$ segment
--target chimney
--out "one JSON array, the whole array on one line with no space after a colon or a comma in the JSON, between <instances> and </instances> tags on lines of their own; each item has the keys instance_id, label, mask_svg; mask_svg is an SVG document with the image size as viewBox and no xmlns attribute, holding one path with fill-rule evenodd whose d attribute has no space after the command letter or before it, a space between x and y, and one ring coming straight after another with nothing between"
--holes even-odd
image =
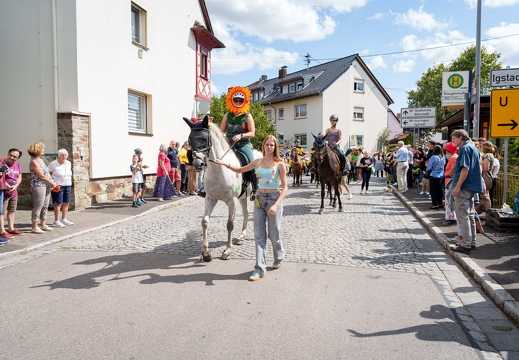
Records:
<instances>
[{"instance_id":1,"label":"chimney","mask_svg":"<svg viewBox=\"0 0 519 360\"><path fill-rule=\"evenodd\" d=\"M279 79L282 79L286 77L287 73L287 66L282 66L279 71Z\"/></svg>"},{"instance_id":2,"label":"chimney","mask_svg":"<svg viewBox=\"0 0 519 360\"><path fill-rule=\"evenodd\" d=\"M267 75L263 74L260 79L261 80L266 81L267 79Z\"/></svg>"}]
</instances>

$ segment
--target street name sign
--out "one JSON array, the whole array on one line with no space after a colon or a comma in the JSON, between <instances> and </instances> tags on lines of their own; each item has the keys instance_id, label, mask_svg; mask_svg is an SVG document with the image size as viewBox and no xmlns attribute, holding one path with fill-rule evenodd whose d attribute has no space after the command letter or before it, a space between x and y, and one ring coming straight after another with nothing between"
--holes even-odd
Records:
<instances>
[{"instance_id":1,"label":"street name sign","mask_svg":"<svg viewBox=\"0 0 519 360\"><path fill-rule=\"evenodd\" d=\"M401 128L414 128L416 127L421 128L430 128L436 125L436 107L429 107L425 108L401 108Z\"/></svg>"},{"instance_id":2,"label":"street name sign","mask_svg":"<svg viewBox=\"0 0 519 360\"><path fill-rule=\"evenodd\" d=\"M426 128L403 128L403 133L406 134L415 134L422 135L428 132Z\"/></svg>"},{"instance_id":3,"label":"street name sign","mask_svg":"<svg viewBox=\"0 0 519 360\"><path fill-rule=\"evenodd\" d=\"M491 93L491 110L490 133L490 137L519 137L519 88L515 89L494 89Z\"/></svg>"},{"instance_id":4,"label":"street name sign","mask_svg":"<svg viewBox=\"0 0 519 360\"><path fill-rule=\"evenodd\" d=\"M491 87L519 86L519 69L518 68L514 69L503 69L491 70L490 77L490 83Z\"/></svg>"}]
</instances>

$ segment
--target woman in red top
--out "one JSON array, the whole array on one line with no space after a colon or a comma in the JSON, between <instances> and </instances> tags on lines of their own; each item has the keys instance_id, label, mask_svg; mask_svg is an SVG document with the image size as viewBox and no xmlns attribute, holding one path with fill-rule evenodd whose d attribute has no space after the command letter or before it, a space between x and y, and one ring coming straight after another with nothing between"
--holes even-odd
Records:
<instances>
[{"instance_id":1,"label":"woman in red top","mask_svg":"<svg viewBox=\"0 0 519 360\"><path fill-rule=\"evenodd\" d=\"M157 197L159 201L169 200L173 197L177 197L176 192L171 181L169 177L170 166L170 162L165 153L169 147L165 144L161 144L159 148L157 175L156 181L153 193L153 197Z\"/></svg>"},{"instance_id":2,"label":"woman in red top","mask_svg":"<svg viewBox=\"0 0 519 360\"><path fill-rule=\"evenodd\" d=\"M445 187L451 179L453 174L454 168L455 163L458 156L456 147L451 141L445 147L446 153L446 157L448 160L444 173L445 175ZM453 204L455 200L451 200L452 195L447 189L445 192L445 201L444 205L445 209L445 219L442 225L451 225L456 223L456 215L453 208L450 206L452 201Z\"/></svg>"}]
</instances>

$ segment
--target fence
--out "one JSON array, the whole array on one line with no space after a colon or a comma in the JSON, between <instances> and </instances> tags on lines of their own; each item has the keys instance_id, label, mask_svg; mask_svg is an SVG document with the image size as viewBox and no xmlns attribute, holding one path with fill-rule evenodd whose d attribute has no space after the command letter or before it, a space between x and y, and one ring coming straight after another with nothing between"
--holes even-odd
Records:
<instances>
[{"instance_id":1,"label":"fence","mask_svg":"<svg viewBox=\"0 0 519 360\"><path fill-rule=\"evenodd\" d=\"M513 208L514 203L514 199L516 195L519 190L519 175L512 175L508 174L507 179L507 193L506 202L509 206ZM503 173L498 173L497 182L494 191L494 207L501 207L503 204L503 184L504 178Z\"/></svg>"}]
</instances>

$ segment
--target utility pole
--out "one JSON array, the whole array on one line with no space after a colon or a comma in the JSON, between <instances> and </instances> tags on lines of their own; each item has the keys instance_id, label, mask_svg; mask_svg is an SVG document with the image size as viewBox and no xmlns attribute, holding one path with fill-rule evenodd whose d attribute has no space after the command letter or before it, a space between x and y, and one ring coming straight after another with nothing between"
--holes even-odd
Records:
<instances>
[{"instance_id":1,"label":"utility pole","mask_svg":"<svg viewBox=\"0 0 519 360\"><path fill-rule=\"evenodd\" d=\"M473 134L474 138L479 138L480 136L479 132L480 128L480 87L481 55L481 0L477 0L477 18L476 41L476 62L475 66L476 86L476 105L474 117L474 125Z\"/></svg>"}]
</instances>

